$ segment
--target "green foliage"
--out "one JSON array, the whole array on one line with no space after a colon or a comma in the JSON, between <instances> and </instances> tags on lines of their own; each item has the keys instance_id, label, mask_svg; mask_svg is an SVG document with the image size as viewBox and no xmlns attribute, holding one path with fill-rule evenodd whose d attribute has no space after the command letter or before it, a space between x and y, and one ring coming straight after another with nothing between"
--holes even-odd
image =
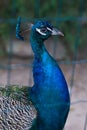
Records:
<instances>
[{"instance_id":1,"label":"green foliage","mask_svg":"<svg viewBox=\"0 0 87 130\"><path fill-rule=\"evenodd\" d=\"M14 31L12 32L15 32L15 28L16 22L15 20L14 23L10 23L12 22L7 20L10 18L16 18L19 16L21 16L23 18L27 18L32 21L34 17L35 18L46 18L50 19L51 17L51 21L55 21L56 25L59 25L59 20L60 22L60 27L66 35L65 34L65 39L69 46L69 48L73 53L74 49L74 45L76 38L76 34L78 30L77 29L77 24L78 24L75 18L85 16L87 16L87 7L86 9L87 1L85 0L72 0L74 1L68 0L67 1L61 0L46 0L42 1L38 0L28 0L30 1L22 0L16 0L18 1L12 0L8 0L6 1L0 1L0 16L2 19L5 18L6 22L2 22L0 25L0 34L3 39L8 39L6 38L10 36L10 32L12 24L14 25ZM82 34L80 38L79 43L80 47L84 45L86 42L86 37L87 29L84 28L84 24L82 24L81 27L82 28L81 33ZM62 19L62 20L60 19L61 17ZM87 24L87 21L86 22Z\"/></svg>"}]
</instances>

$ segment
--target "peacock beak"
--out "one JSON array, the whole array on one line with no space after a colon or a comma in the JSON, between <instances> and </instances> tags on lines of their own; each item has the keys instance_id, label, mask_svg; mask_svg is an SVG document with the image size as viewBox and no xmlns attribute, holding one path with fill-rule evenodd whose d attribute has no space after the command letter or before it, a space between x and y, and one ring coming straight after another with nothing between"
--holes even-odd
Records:
<instances>
[{"instance_id":1,"label":"peacock beak","mask_svg":"<svg viewBox=\"0 0 87 130\"><path fill-rule=\"evenodd\" d=\"M52 35L59 35L64 36L64 34L62 32L55 28L53 28L52 31Z\"/></svg>"}]
</instances>

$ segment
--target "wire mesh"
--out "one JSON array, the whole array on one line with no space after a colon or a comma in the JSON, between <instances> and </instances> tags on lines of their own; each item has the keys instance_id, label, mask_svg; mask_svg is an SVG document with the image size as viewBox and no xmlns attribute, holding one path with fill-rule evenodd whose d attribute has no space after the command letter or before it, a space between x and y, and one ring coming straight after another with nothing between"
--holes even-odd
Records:
<instances>
[{"instance_id":1,"label":"wire mesh","mask_svg":"<svg viewBox=\"0 0 87 130\"><path fill-rule=\"evenodd\" d=\"M15 63L14 62L13 57L14 39L14 34L13 29L14 31L14 25L16 24L17 20L15 17L16 11L16 4L15 0L12 0L12 14L11 18L0 18L0 23L2 26L2 23L6 23L10 24L11 28L10 29L10 35L9 50L7 64L0 63L0 69L1 71L4 70L6 71L4 79L6 80L5 83L2 82L1 84L7 84L7 86L12 85L10 84L15 84L31 86L33 84L32 73L32 63L31 65L32 60L33 59L31 59L25 63L24 62L26 61L18 59L16 60L19 62ZM78 54L79 44L81 29L81 21L87 21L87 17L85 16L83 17L84 10L85 0L79 0L78 4L79 12L78 16L65 16L61 17L62 11L62 5L64 1L62 0L61 1L59 0L57 4L58 9L57 12L57 16L55 18L49 17L44 18L45 19L49 21L55 22L55 25L60 26L61 23L64 22L68 21L72 21L76 22L76 31L74 45L74 50L73 59L71 60L64 60L58 61L58 64L60 64L60 66L67 66L67 69L69 65L71 71L69 75L69 83L71 99L72 99L72 96L75 90L73 91L74 88L76 84L76 80L79 80L76 78L77 68L78 70L78 65L82 65L80 66L84 67L84 65L87 65L87 55L85 59L82 59L78 60ZM33 21L33 22L39 19L44 19L42 18L39 18L40 14L40 2L41 1L37 0L34 3L35 17L39 17L37 18L25 18L21 19L25 22L26 21L31 22L29 21ZM72 101L71 104L71 111L73 111L72 108L73 110L72 106L80 104L79 106L79 108L81 104L85 104L87 103L87 99L79 99L75 101ZM53 50L53 56L55 57L57 50L57 42L58 38L56 38L54 39ZM83 129L81 127L81 130L85 130L87 129L87 113L85 113L85 118L83 122ZM20 70L18 76L13 82L13 77L15 77L16 74L17 76L17 71ZM26 75L22 75L26 77L22 77L21 76L23 72L24 74L24 70ZM22 82L22 79L25 78L26 78L25 82ZM19 79L16 79L18 78L19 76ZM86 108L87 107L83 108L86 109ZM12 76L13 74L14 76ZM6 100L8 100L7 98ZM79 126L79 123L78 124Z\"/></svg>"}]
</instances>

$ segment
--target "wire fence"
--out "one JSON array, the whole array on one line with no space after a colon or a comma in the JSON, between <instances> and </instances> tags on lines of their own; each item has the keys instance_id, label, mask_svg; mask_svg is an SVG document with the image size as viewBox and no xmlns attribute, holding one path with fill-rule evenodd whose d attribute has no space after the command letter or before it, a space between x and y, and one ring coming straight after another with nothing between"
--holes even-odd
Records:
<instances>
[{"instance_id":1,"label":"wire fence","mask_svg":"<svg viewBox=\"0 0 87 130\"><path fill-rule=\"evenodd\" d=\"M79 80L78 79L76 76L77 70L77 65L84 67L84 65L87 65L87 55L85 59L82 59L78 60L78 55L79 45L81 34L80 36L81 30L81 21L86 21L87 23L87 17L85 16L83 17L85 1L84 0L80 0L78 4L79 4L79 15L77 16L70 16L60 17L62 12L62 6L63 2L62 0L58 2L58 12L56 17L54 18L43 18L49 21L55 21L55 24L59 26L62 23L60 22L73 21L77 23L75 35L74 48L73 59L71 60L64 60L58 61L58 64L65 66L70 66L69 82L70 90L71 99L74 92L73 90L76 84L75 85L75 80ZM5 85L9 86L12 83L13 77L17 76L17 73L14 71L16 70L18 71L20 69L20 71L18 72L20 76L21 77L21 70L23 73L23 71L27 72L26 76L20 79L26 78L27 85L30 86L32 83L32 78L31 80L32 74L32 65L30 60L25 63L25 60L20 61L18 58L16 63L13 59L14 39L14 35L15 33L13 32L14 28L15 23L16 25L17 19L16 17L15 19L15 12L16 12L15 8L16 4L15 5L15 0L13 0L12 5L12 17L7 19L3 18L0 18L0 25L1 27L2 23L7 23L11 25L10 36L9 49L8 58L5 64L3 64L3 60L1 60L0 67L0 71L5 69L6 73L5 77L2 77L6 79ZM87 96L86 99L78 99L77 97L77 101L75 98L75 101L71 101L71 108L74 105L83 104L87 104ZM37 0L35 2L35 16L38 17L39 17L39 12L40 2L41 1ZM87 110L86 110L84 122L83 120L83 129L80 130L87 130ZM42 18L22 18L23 23L24 22L26 21L31 22L31 21L33 22L39 19L44 19ZM55 58L55 51L57 51L56 46L56 40L58 40L59 39L54 39L53 55ZM14 80L15 84L19 82L17 81L21 79L16 80ZM4 84L3 82L0 84ZM84 108L85 110L86 108L86 107ZM81 76L80 72L79 73ZM2 72L1 74L3 75ZM79 121L78 124L79 126ZM21 69L19 68L23 68ZM83 74L82 76L84 76ZM80 81L76 81L78 82ZM73 111L72 109L71 111ZM26 69L28 70L25 70ZM13 75L15 76L12 76ZM21 84L22 86L22 83ZM86 89L86 86L85 87ZM85 92L86 94L86 91Z\"/></svg>"}]
</instances>

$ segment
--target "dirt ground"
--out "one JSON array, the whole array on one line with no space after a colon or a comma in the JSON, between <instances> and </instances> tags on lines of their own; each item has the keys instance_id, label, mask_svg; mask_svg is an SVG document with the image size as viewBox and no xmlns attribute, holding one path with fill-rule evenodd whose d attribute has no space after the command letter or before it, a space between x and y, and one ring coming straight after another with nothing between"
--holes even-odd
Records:
<instances>
[{"instance_id":1,"label":"dirt ground","mask_svg":"<svg viewBox=\"0 0 87 130\"><path fill-rule=\"evenodd\" d=\"M71 93L71 107L70 111L65 128L65 130L82 130L86 130L87 128L85 129L84 129L85 125L85 121L87 126L86 118L87 114L87 64L77 64L75 69L74 82ZM6 85L9 81L10 83L10 84L27 85L32 86L33 82L32 75L32 71L31 67L25 67L15 66L16 61L14 61L13 60L12 65L13 70L12 70L10 75L8 75L9 70L0 69L0 84L2 85ZM70 90L70 83L72 78L71 74L72 76L72 65L60 65L63 71L67 81L69 88ZM23 64L28 63L24 61L22 62L22 61L19 63L25 63ZM76 102L78 103L75 103Z\"/></svg>"}]
</instances>

